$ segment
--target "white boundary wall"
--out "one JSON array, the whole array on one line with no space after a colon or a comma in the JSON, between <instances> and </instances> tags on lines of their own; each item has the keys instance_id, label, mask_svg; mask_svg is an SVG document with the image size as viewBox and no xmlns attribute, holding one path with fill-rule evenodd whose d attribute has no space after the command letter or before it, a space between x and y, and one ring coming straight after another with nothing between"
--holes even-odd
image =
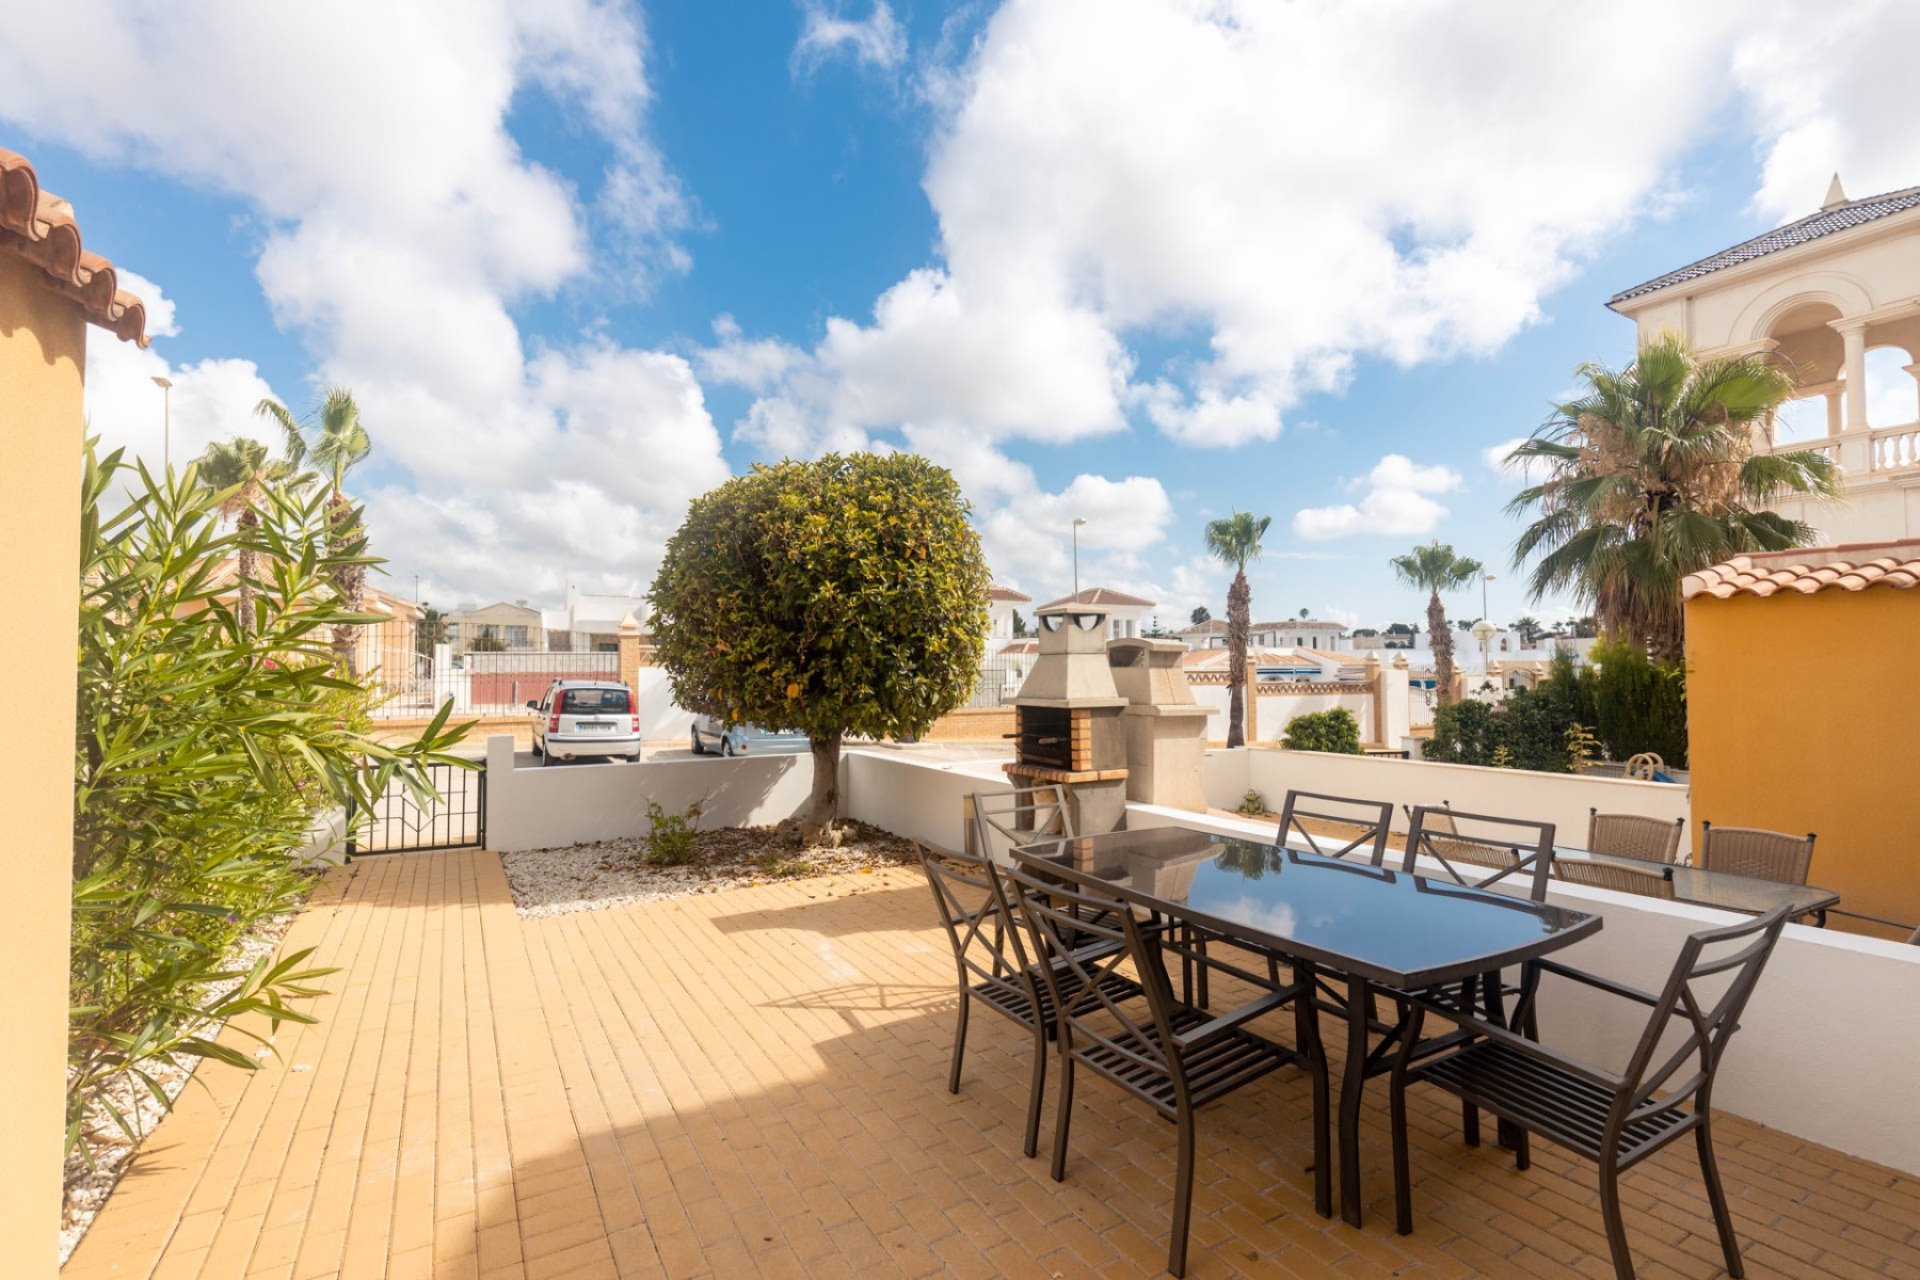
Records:
<instances>
[{"instance_id":1,"label":"white boundary wall","mask_svg":"<svg viewBox=\"0 0 1920 1280\"><path fill-rule=\"evenodd\" d=\"M1920 948L1790 923L1773 954L1724 1058L1716 1084L1714 1106L1779 1130L1914 1174L1920 1174L1920 1109L1911 1104L1913 1064L1920 1059ZM1601 932L1556 954L1555 959L1655 993L1663 986L1688 935L1750 917L1556 882L1547 899L1554 904L1604 915ZM1543 1042L1608 1069L1621 1069L1646 1025L1646 1009L1568 981L1550 978L1542 983L1539 1007ZM1130 827L1177 825L1272 840L1273 826L1144 805L1129 805Z\"/></svg>"},{"instance_id":2,"label":"white boundary wall","mask_svg":"<svg viewBox=\"0 0 1920 1280\"><path fill-rule=\"evenodd\" d=\"M1586 844L1590 809L1655 817L1669 821L1690 818L1690 790L1684 785L1360 756L1257 748L1208 751L1202 777L1209 806L1233 810L1249 788L1260 792L1269 807L1278 812L1287 790L1300 790L1394 803L1395 830L1404 830L1408 819L1401 805L1447 804L1466 812L1555 822L1557 843L1578 847ZM1690 848L1690 830L1680 842L1683 857Z\"/></svg>"},{"instance_id":3,"label":"white boundary wall","mask_svg":"<svg viewBox=\"0 0 1920 1280\"><path fill-rule=\"evenodd\" d=\"M841 783L844 814L900 835L953 851L965 848L964 799L975 791L1003 790L1011 785L998 760L924 763L899 754L852 751L843 754Z\"/></svg>"},{"instance_id":4,"label":"white boundary wall","mask_svg":"<svg viewBox=\"0 0 1920 1280\"><path fill-rule=\"evenodd\" d=\"M512 735L492 735L487 742L486 818L488 847L501 853L648 834L650 826L645 809L651 799L670 812L683 812L697 801L703 807L700 827L769 825L801 814L809 803L813 776L811 756L805 753L740 757L735 759L654 761L607 765L515 768Z\"/></svg>"}]
</instances>

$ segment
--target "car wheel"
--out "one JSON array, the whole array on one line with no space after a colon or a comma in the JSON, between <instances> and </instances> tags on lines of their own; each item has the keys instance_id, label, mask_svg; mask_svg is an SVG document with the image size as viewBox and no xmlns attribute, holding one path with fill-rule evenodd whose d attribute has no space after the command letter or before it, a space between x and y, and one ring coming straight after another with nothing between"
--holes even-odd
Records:
<instances>
[{"instance_id":1,"label":"car wheel","mask_svg":"<svg viewBox=\"0 0 1920 1280\"><path fill-rule=\"evenodd\" d=\"M723 737L721 747L721 753L724 757L731 758L737 754L731 738Z\"/></svg>"},{"instance_id":2,"label":"car wheel","mask_svg":"<svg viewBox=\"0 0 1920 1280\"><path fill-rule=\"evenodd\" d=\"M536 738L530 740L531 751L534 756L538 757L544 754L541 742Z\"/></svg>"},{"instance_id":3,"label":"car wheel","mask_svg":"<svg viewBox=\"0 0 1920 1280\"><path fill-rule=\"evenodd\" d=\"M705 749L697 729L690 729L691 750L694 755L701 755L705 754Z\"/></svg>"}]
</instances>

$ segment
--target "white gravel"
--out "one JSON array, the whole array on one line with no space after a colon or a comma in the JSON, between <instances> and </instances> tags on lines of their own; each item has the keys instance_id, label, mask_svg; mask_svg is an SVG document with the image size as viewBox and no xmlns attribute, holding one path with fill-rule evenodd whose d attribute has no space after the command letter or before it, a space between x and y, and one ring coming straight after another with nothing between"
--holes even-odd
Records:
<instances>
[{"instance_id":1,"label":"white gravel","mask_svg":"<svg viewBox=\"0 0 1920 1280\"><path fill-rule=\"evenodd\" d=\"M797 877L868 871L878 866L899 866L913 858L911 843L887 832L847 823L840 848L828 850L802 850L790 825L778 827L715 830L696 834L697 860L682 867L656 867L645 864L646 839L637 837L506 854L501 857L516 907L521 918L539 918L723 891ZM769 869L758 860L770 850L777 850L782 865Z\"/></svg>"}]
</instances>

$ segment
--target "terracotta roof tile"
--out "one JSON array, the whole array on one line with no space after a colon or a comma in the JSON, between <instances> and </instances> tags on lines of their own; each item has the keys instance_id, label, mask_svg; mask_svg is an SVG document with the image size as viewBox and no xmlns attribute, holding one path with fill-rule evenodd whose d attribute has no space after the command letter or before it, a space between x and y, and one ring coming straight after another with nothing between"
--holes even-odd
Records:
<instances>
[{"instance_id":1,"label":"terracotta roof tile","mask_svg":"<svg viewBox=\"0 0 1920 1280\"><path fill-rule=\"evenodd\" d=\"M1803 549L1743 555L1687 576L1682 583L1683 598L1705 595L1724 600L1743 593L1763 598L1785 591L1810 595L1827 589L1858 591L1878 586L1906 590L1920 586L1920 541Z\"/></svg>"},{"instance_id":2,"label":"terracotta roof tile","mask_svg":"<svg viewBox=\"0 0 1920 1280\"><path fill-rule=\"evenodd\" d=\"M86 250L70 204L41 189L33 165L17 153L0 147L0 249L38 265L56 289L80 303L88 320L123 339L147 347L144 304L138 296L118 288L116 270L108 259Z\"/></svg>"},{"instance_id":3,"label":"terracotta roof tile","mask_svg":"<svg viewBox=\"0 0 1920 1280\"><path fill-rule=\"evenodd\" d=\"M994 602L1017 603L1030 602L1032 597L1017 590L996 584L990 584L987 593L989 600Z\"/></svg>"},{"instance_id":4,"label":"terracotta roof tile","mask_svg":"<svg viewBox=\"0 0 1920 1280\"><path fill-rule=\"evenodd\" d=\"M1070 596L1061 598L1040 607L1047 608L1073 604L1103 605L1148 608L1157 603L1104 587L1090 587Z\"/></svg>"}]
</instances>

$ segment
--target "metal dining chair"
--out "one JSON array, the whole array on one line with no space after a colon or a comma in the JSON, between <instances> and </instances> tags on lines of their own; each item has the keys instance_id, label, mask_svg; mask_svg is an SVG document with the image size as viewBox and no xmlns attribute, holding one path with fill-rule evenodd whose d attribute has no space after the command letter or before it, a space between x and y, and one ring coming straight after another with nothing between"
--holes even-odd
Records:
<instances>
[{"instance_id":1,"label":"metal dining chair","mask_svg":"<svg viewBox=\"0 0 1920 1280\"><path fill-rule=\"evenodd\" d=\"M1516 885L1525 882L1526 896L1535 903L1544 901L1552 860L1556 824L1454 811L1449 807L1419 806L1412 809L1401 870L1415 874L1421 856L1436 861L1455 882L1474 888L1488 888L1512 876ZM1493 874L1479 875L1480 869L1490 869Z\"/></svg>"},{"instance_id":2,"label":"metal dining chair","mask_svg":"<svg viewBox=\"0 0 1920 1280\"><path fill-rule=\"evenodd\" d=\"M1572 858L1556 858L1553 865L1555 877L1567 882L1656 898L1671 900L1675 899L1675 885L1662 871Z\"/></svg>"},{"instance_id":3,"label":"metal dining chair","mask_svg":"<svg viewBox=\"0 0 1920 1280\"><path fill-rule=\"evenodd\" d=\"M1424 1082L1597 1163L1603 1223L1618 1280L1632 1280L1635 1271L1621 1216L1619 1175L1689 1132L1694 1134L1704 1183L1730 1276L1743 1276L1739 1248L1711 1143L1712 1087L1726 1048L1785 923L1788 908L1782 907L1754 920L1690 936L1659 996L1551 961L1537 961L1528 971L1522 1005L1529 1010L1541 970L1650 1008L1648 1022L1626 1067L1617 1074L1574 1058L1478 1017L1473 1009L1429 999L1415 1000L1407 1047L1418 1041L1423 1019L1430 1012L1454 1024L1457 1029L1426 1043L1452 1038L1458 1045L1414 1063L1404 1050L1390 1077L1397 1231L1412 1233L1406 1101L1407 1086ZM1697 982L1722 974L1730 975L1717 999L1697 989ZM1663 1039L1676 1029L1680 1043L1658 1058Z\"/></svg>"},{"instance_id":4,"label":"metal dining chair","mask_svg":"<svg viewBox=\"0 0 1920 1280\"><path fill-rule=\"evenodd\" d=\"M1676 863L1680 841L1684 831L1685 819L1666 820L1642 815L1603 813L1591 807L1587 849L1593 852L1669 865Z\"/></svg>"},{"instance_id":5,"label":"metal dining chair","mask_svg":"<svg viewBox=\"0 0 1920 1280\"><path fill-rule=\"evenodd\" d=\"M1076 832L1064 788L1058 784L1044 784L996 791L975 791L970 798L972 813L968 852L987 858L1003 866L1010 864L1010 850L1018 845L1051 838L1073 838Z\"/></svg>"},{"instance_id":6,"label":"metal dining chair","mask_svg":"<svg viewBox=\"0 0 1920 1280\"><path fill-rule=\"evenodd\" d=\"M958 1094L971 1009L976 1001L1020 1026L1032 1036L1034 1048L1024 1142L1025 1155L1035 1157L1046 1075L1047 1041L1056 1034L1055 982L1043 976L1027 950L1027 944L998 867L985 857L935 850L915 840L914 846L933 892L938 913L949 938L958 975L958 1013L948 1081L948 1092ZM1118 1003L1140 996L1140 985L1118 972L1101 973L1103 996ZM1118 950L1102 938L1080 940L1088 958ZM1058 977L1061 990L1077 990L1077 979L1070 973Z\"/></svg>"},{"instance_id":7,"label":"metal dining chair","mask_svg":"<svg viewBox=\"0 0 1920 1280\"><path fill-rule=\"evenodd\" d=\"M1384 863L1392 817L1392 804L1319 793L1289 790L1285 797L1276 839L1277 846L1287 846L1291 835L1304 840L1308 851L1323 857L1343 858L1356 853L1376 867ZM1316 832L1308 827L1309 821L1342 829L1341 835L1330 835L1324 830ZM1343 844L1339 843L1346 831L1357 829L1358 833Z\"/></svg>"},{"instance_id":8,"label":"metal dining chair","mask_svg":"<svg viewBox=\"0 0 1920 1280\"><path fill-rule=\"evenodd\" d=\"M1194 1179L1196 1111L1286 1065L1300 1065L1315 1078L1316 1098L1324 1097L1326 1064L1315 1039L1298 1051L1248 1030L1245 1024L1312 994L1302 983L1267 991L1229 1012L1217 1013L1175 1000L1163 956L1170 933L1147 928L1124 900L1075 886L1049 882L1019 867L1006 874L1036 951L1056 961L1039 969L1053 992L1061 1075L1052 1169L1054 1181L1064 1181L1077 1069L1085 1067L1177 1125L1177 1155L1168 1268L1175 1277L1185 1276ZM1144 1008L1112 997L1108 980L1123 964L1133 967L1145 992ZM1330 1160L1315 1159L1316 1203L1331 1205ZM1111 945L1107 951L1068 950L1071 938L1095 933ZM1322 1125L1321 1109L1316 1107L1315 1125Z\"/></svg>"},{"instance_id":9,"label":"metal dining chair","mask_svg":"<svg viewBox=\"0 0 1920 1280\"><path fill-rule=\"evenodd\" d=\"M1707 870L1762 878L1790 884L1807 885L1816 836L1812 833L1802 836L1762 829L1722 827L1703 821L1700 865Z\"/></svg>"}]
</instances>

